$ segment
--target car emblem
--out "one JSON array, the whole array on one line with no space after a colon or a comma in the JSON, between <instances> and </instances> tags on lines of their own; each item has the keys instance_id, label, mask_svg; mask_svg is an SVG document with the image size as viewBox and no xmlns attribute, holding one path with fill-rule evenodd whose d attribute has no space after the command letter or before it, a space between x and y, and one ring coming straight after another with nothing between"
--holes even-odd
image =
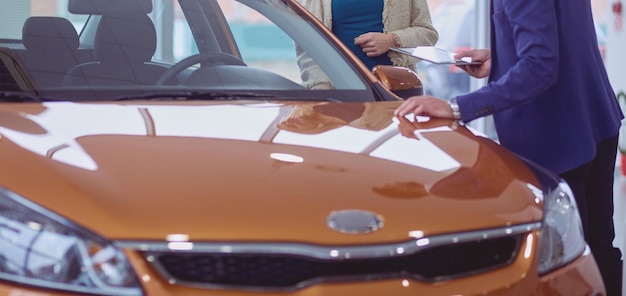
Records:
<instances>
[{"instance_id":1,"label":"car emblem","mask_svg":"<svg viewBox=\"0 0 626 296\"><path fill-rule=\"evenodd\" d=\"M342 210L340 211L335 211L330 214L327 219L327 224L330 228L339 232L353 234L362 234L376 231L383 227L383 221L380 216L370 212L362 210Z\"/></svg>"}]
</instances>

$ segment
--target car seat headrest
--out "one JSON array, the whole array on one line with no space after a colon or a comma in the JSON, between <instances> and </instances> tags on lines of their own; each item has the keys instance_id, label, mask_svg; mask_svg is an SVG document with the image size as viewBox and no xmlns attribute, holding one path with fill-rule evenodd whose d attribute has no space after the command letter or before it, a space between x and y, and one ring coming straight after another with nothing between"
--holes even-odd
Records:
<instances>
[{"instance_id":1,"label":"car seat headrest","mask_svg":"<svg viewBox=\"0 0 626 296\"><path fill-rule=\"evenodd\" d=\"M23 26L22 33L22 37L24 45L27 49L45 49L50 50L51 48L56 49L76 50L79 46L79 38L76 30L69 20L59 17L49 17L35 16L27 19Z\"/></svg>"}]
</instances>

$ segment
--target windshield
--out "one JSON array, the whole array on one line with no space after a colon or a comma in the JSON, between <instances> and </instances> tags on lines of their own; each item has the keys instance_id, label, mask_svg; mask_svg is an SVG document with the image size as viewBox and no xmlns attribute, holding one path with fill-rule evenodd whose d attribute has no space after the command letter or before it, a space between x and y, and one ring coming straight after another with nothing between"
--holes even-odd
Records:
<instances>
[{"instance_id":1,"label":"windshield","mask_svg":"<svg viewBox=\"0 0 626 296\"><path fill-rule=\"evenodd\" d=\"M372 89L371 79L326 36L307 19L293 11L294 1L267 0L25 0L4 2L0 17L0 73L3 77L0 101L10 98L14 101L53 100L85 101L140 98L177 99L185 98L200 99L214 99L263 98L299 100L320 99L335 101L369 101L380 100Z\"/></svg>"}]
</instances>

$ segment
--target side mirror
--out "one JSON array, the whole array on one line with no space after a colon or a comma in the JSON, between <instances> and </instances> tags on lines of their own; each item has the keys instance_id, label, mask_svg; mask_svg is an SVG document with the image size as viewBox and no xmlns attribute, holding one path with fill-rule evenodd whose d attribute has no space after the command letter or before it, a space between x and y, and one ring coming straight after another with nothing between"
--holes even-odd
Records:
<instances>
[{"instance_id":1,"label":"side mirror","mask_svg":"<svg viewBox=\"0 0 626 296\"><path fill-rule=\"evenodd\" d=\"M398 96L405 99L409 97L423 95L423 87L420 77L413 71L404 67L385 65L376 65L372 70L373 73L382 83L386 87Z\"/></svg>"}]
</instances>

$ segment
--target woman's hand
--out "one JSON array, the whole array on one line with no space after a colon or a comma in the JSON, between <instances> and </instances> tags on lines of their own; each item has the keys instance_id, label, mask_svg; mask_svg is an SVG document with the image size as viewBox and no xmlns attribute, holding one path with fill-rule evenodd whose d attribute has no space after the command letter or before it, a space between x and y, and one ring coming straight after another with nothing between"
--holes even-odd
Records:
<instances>
[{"instance_id":1,"label":"woman's hand","mask_svg":"<svg viewBox=\"0 0 626 296\"><path fill-rule=\"evenodd\" d=\"M362 48L362 50L367 56L372 57L380 56L388 51L390 47L394 47L395 43L393 35L388 33L369 32L359 36L354 39L354 43Z\"/></svg>"}]
</instances>

